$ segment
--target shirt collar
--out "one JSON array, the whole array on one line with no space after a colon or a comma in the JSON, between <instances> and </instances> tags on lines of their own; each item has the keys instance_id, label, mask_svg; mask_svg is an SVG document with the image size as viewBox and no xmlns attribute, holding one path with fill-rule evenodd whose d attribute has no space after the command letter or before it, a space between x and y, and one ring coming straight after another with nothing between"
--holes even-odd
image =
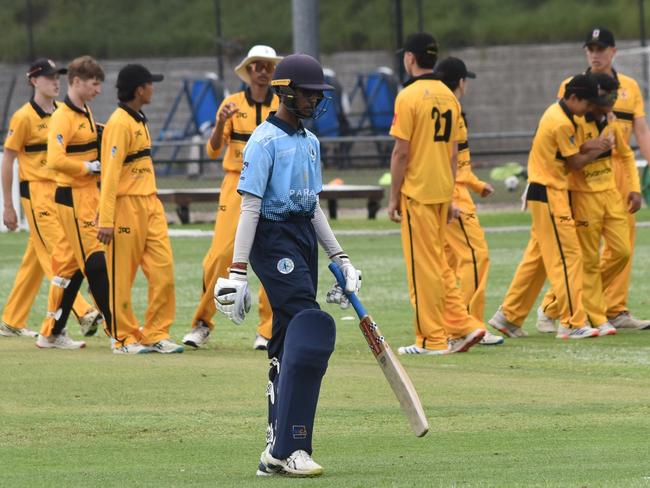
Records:
<instances>
[{"instance_id":1,"label":"shirt collar","mask_svg":"<svg viewBox=\"0 0 650 488\"><path fill-rule=\"evenodd\" d=\"M406 87L417 81L422 80L434 80L441 81L433 74L435 73L427 73L413 78L411 78L404 83L403 87Z\"/></svg>"},{"instance_id":2,"label":"shirt collar","mask_svg":"<svg viewBox=\"0 0 650 488\"><path fill-rule=\"evenodd\" d=\"M51 116L52 114L44 111L35 101L34 97L32 97L29 101L29 102L33 109L41 119L47 117ZM53 101L54 108L56 111L57 106L56 101Z\"/></svg>"},{"instance_id":3,"label":"shirt collar","mask_svg":"<svg viewBox=\"0 0 650 488\"><path fill-rule=\"evenodd\" d=\"M258 103L252 97L250 87L246 87L244 91L246 100L250 106L254 106ZM272 102L274 93L270 88L269 88L262 104L266 106L270 106Z\"/></svg>"},{"instance_id":4,"label":"shirt collar","mask_svg":"<svg viewBox=\"0 0 650 488\"><path fill-rule=\"evenodd\" d=\"M559 102L558 103L564 113L571 122L573 124L574 128L577 128L577 125L574 119L573 113L571 112L564 101L565 100L559 100Z\"/></svg>"},{"instance_id":5,"label":"shirt collar","mask_svg":"<svg viewBox=\"0 0 650 488\"><path fill-rule=\"evenodd\" d=\"M619 80L617 71L612 67L611 69L612 71L613 76L616 80L620 82ZM588 74L592 72L591 67L589 67L585 70L585 74Z\"/></svg>"},{"instance_id":6,"label":"shirt collar","mask_svg":"<svg viewBox=\"0 0 650 488\"><path fill-rule=\"evenodd\" d=\"M275 116L275 111L268 116L267 121L274 125L282 130L290 136L297 134L304 136L306 136L306 134L302 121L299 121L299 126L297 129L292 126L291 125Z\"/></svg>"},{"instance_id":7,"label":"shirt collar","mask_svg":"<svg viewBox=\"0 0 650 488\"><path fill-rule=\"evenodd\" d=\"M136 122L142 123L146 123L147 119L145 115L142 111L136 111L124 103L120 102L119 104L118 102L118 107L119 107L128 113L132 118L136 120Z\"/></svg>"},{"instance_id":8,"label":"shirt collar","mask_svg":"<svg viewBox=\"0 0 650 488\"><path fill-rule=\"evenodd\" d=\"M86 106L84 103L84 109L82 109L76 106L71 100L67 94L63 102L70 108L70 109L76 112L85 115L89 114Z\"/></svg>"}]
</instances>

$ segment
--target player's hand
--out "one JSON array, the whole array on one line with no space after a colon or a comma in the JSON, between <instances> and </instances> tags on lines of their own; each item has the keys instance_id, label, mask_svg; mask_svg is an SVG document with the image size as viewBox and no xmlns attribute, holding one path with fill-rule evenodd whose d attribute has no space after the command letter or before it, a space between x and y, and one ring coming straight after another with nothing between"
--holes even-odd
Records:
<instances>
[{"instance_id":1,"label":"player's hand","mask_svg":"<svg viewBox=\"0 0 650 488\"><path fill-rule=\"evenodd\" d=\"M387 208L388 215L390 220L397 223L401 222L401 211L399 205L399 200L394 200L391 198L389 202L388 209Z\"/></svg>"},{"instance_id":2,"label":"player's hand","mask_svg":"<svg viewBox=\"0 0 650 488\"><path fill-rule=\"evenodd\" d=\"M114 229L111 227L99 227L97 235L97 239L104 244L108 245L112 240L114 235Z\"/></svg>"},{"instance_id":3,"label":"player's hand","mask_svg":"<svg viewBox=\"0 0 650 488\"><path fill-rule=\"evenodd\" d=\"M642 200L641 193L635 192L630 192L627 199L628 207L628 212L631 214L635 213L641 208Z\"/></svg>"},{"instance_id":4,"label":"player's hand","mask_svg":"<svg viewBox=\"0 0 650 488\"><path fill-rule=\"evenodd\" d=\"M486 183L485 186L479 195L483 198L485 198L493 194L495 190L493 186L489 183Z\"/></svg>"},{"instance_id":5,"label":"player's hand","mask_svg":"<svg viewBox=\"0 0 650 488\"><path fill-rule=\"evenodd\" d=\"M452 203L451 202L448 208L447 221L448 224L454 220L459 218L461 213L459 208Z\"/></svg>"},{"instance_id":6,"label":"player's hand","mask_svg":"<svg viewBox=\"0 0 650 488\"><path fill-rule=\"evenodd\" d=\"M231 102L224 106L217 116L217 121L223 124L229 119L235 115L239 110L235 103Z\"/></svg>"},{"instance_id":7,"label":"player's hand","mask_svg":"<svg viewBox=\"0 0 650 488\"><path fill-rule=\"evenodd\" d=\"M17 214L12 204L4 207L3 218L3 222L6 227L11 231L17 230L18 224Z\"/></svg>"},{"instance_id":8,"label":"player's hand","mask_svg":"<svg viewBox=\"0 0 650 488\"><path fill-rule=\"evenodd\" d=\"M350 306L350 302L346 294L341 287L338 282L335 282L327 293L326 296L326 302L329 303L338 304L341 309L346 309ZM358 279L357 289L355 293L359 291L361 287L362 279L362 274L361 270L356 270Z\"/></svg>"},{"instance_id":9,"label":"player's hand","mask_svg":"<svg viewBox=\"0 0 650 488\"><path fill-rule=\"evenodd\" d=\"M345 293L356 293L359 291L361 284L361 272L352 265L348 256L344 254L339 254L339 255L332 257L332 261L338 266L345 279Z\"/></svg>"},{"instance_id":10,"label":"player's hand","mask_svg":"<svg viewBox=\"0 0 650 488\"><path fill-rule=\"evenodd\" d=\"M244 320L246 313L250 311L251 305L251 296L248 288L247 277L247 273L245 269L231 269L228 279L219 277L214 289L214 299L216 308L236 324L240 325Z\"/></svg>"},{"instance_id":11,"label":"player's hand","mask_svg":"<svg viewBox=\"0 0 650 488\"><path fill-rule=\"evenodd\" d=\"M87 170L88 174L100 174L101 172L101 162L98 160L93 160L95 161L84 162L85 165Z\"/></svg>"}]
</instances>

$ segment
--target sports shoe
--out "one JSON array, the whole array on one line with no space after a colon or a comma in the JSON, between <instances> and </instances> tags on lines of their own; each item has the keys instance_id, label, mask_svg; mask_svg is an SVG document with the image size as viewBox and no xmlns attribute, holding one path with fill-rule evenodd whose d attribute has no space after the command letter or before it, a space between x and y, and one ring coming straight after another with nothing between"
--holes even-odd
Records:
<instances>
[{"instance_id":1,"label":"sports shoe","mask_svg":"<svg viewBox=\"0 0 650 488\"><path fill-rule=\"evenodd\" d=\"M449 353L457 353L466 352L474 345L479 342L483 338L487 331L484 329L477 329L472 332L466 335L456 339L449 339Z\"/></svg>"},{"instance_id":2,"label":"sports shoe","mask_svg":"<svg viewBox=\"0 0 650 488\"><path fill-rule=\"evenodd\" d=\"M79 318L79 323L81 332L83 336L87 337L96 335L99 326L104 320L102 315L97 310L93 309Z\"/></svg>"},{"instance_id":3,"label":"sports shoe","mask_svg":"<svg viewBox=\"0 0 650 488\"><path fill-rule=\"evenodd\" d=\"M509 322L503 313L500 306L494 315L487 323L508 337L512 338L527 337L528 333L520 327L513 323Z\"/></svg>"},{"instance_id":4,"label":"sports shoe","mask_svg":"<svg viewBox=\"0 0 650 488\"><path fill-rule=\"evenodd\" d=\"M271 446L269 442L265 449L262 453L256 474L258 476L271 476L280 474L279 472L279 468L275 467L272 468L264 463L267 455L268 457Z\"/></svg>"},{"instance_id":5,"label":"sports shoe","mask_svg":"<svg viewBox=\"0 0 650 488\"><path fill-rule=\"evenodd\" d=\"M483 337L479 342L480 345L499 345L504 343L504 338L501 336L493 334L488 331L486 331L484 336Z\"/></svg>"},{"instance_id":6,"label":"sports shoe","mask_svg":"<svg viewBox=\"0 0 650 488\"><path fill-rule=\"evenodd\" d=\"M617 329L629 329L650 330L650 320L644 320L638 319L631 315L629 312L625 311L620 313L616 316L608 319L608 322Z\"/></svg>"},{"instance_id":7,"label":"sports shoe","mask_svg":"<svg viewBox=\"0 0 650 488\"><path fill-rule=\"evenodd\" d=\"M269 339L268 339L263 336L257 333L253 344L253 349L256 350L266 350L268 349L268 345Z\"/></svg>"},{"instance_id":8,"label":"sports shoe","mask_svg":"<svg viewBox=\"0 0 650 488\"><path fill-rule=\"evenodd\" d=\"M599 336L615 335L617 332L616 328L612 326L609 322L605 322L605 323L597 327L597 329L599 332Z\"/></svg>"},{"instance_id":9,"label":"sports shoe","mask_svg":"<svg viewBox=\"0 0 650 488\"><path fill-rule=\"evenodd\" d=\"M585 326L578 328L569 328L559 325L557 333L556 338L561 339L582 339L594 337L599 337L599 330L595 328L589 326Z\"/></svg>"},{"instance_id":10,"label":"sports shoe","mask_svg":"<svg viewBox=\"0 0 650 488\"><path fill-rule=\"evenodd\" d=\"M295 450L288 458L280 460L273 457L270 453L270 449L268 448L263 451L260 461L260 467L264 466L263 470L258 468L258 473L262 472L261 476L265 476L276 473L282 475L292 477L315 477L323 474L323 468L313 460L309 454L303 450Z\"/></svg>"},{"instance_id":11,"label":"sports shoe","mask_svg":"<svg viewBox=\"0 0 650 488\"><path fill-rule=\"evenodd\" d=\"M414 344L407 346L402 346L398 348L398 354L401 355L445 355L450 353L449 349L433 350L419 347Z\"/></svg>"},{"instance_id":12,"label":"sports shoe","mask_svg":"<svg viewBox=\"0 0 650 488\"><path fill-rule=\"evenodd\" d=\"M168 339L164 339L148 347L150 347L153 353L154 352L166 354L173 353L182 353L184 350L183 346L175 343Z\"/></svg>"},{"instance_id":13,"label":"sports shoe","mask_svg":"<svg viewBox=\"0 0 650 488\"><path fill-rule=\"evenodd\" d=\"M541 333L557 333L557 325L556 320L546 315L543 310L541 306L537 310L537 321L536 326L537 330Z\"/></svg>"},{"instance_id":14,"label":"sports shoe","mask_svg":"<svg viewBox=\"0 0 650 488\"><path fill-rule=\"evenodd\" d=\"M58 335L45 336L39 335L36 342L36 347L41 348L54 348L70 350L84 348L87 344L83 341L75 341L67 335L67 330L65 329Z\"/></svg>"},{"instance_id":15,"label":"sports shoe","mask_svg":"<svg viewBox=\"0 0 650 488\"><path fill-rule=\"evenodd\" d=\"M4 322L0 322L0 336L9 337L20 336L33 337L37 337L38 333L26 327L22 328L16 328L10 326Z\"/></svg>"},{"instance_id":16,"label":"sports shoe","mask_svg":"<svg viewBox=\"0 0 650 488\"><path fill-rule=\"evenodd\" d=\"M114 354L144 354L154 352L153 348L149 346L145 346L141 344L136 342L130 344L112 348Z\"/></svg>"},{"instance_id":17,"label":"sports shoe","mask_svg":"<svg viewBox=\"0 0 650 488\"><path fill-rule=\"evenodd\" d=\"M203 345L208 341L210 334L210 329L203 320L199 320L190 332L189 332L183 337L182 342L184 344L196 348L198 348Z\"/></svg>"}]
</instances>

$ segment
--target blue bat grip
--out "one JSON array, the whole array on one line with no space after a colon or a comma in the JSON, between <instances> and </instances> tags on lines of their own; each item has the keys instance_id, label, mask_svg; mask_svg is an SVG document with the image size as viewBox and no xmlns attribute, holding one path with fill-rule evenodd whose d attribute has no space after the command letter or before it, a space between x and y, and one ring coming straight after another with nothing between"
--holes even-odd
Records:
<instances>
[{"instance_id":1,"label":"blue bat grip","mask_svg":"<svg viewBox=\"0 0 650 488\"><path fill-rule=\"evenodd\" d=\"M350 301L357 314L360 319L362 319L368 315L365 309L359 299L354 292L348 294L345 290L345 278L342 273L338 266L334 263L330 263L328 267L335 277L337 281Z\"/></svg>"}]
</instances>

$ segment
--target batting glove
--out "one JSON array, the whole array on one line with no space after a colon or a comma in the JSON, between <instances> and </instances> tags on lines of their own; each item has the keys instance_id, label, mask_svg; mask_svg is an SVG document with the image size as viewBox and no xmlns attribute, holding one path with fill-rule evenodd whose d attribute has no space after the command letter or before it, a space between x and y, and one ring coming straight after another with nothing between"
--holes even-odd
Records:
<instances>
[{"instance_id":1,"label":"batting glove","mask_svg":"<svg viewBox=\"0 0 650 488\"><path fill-rule=\"evenodd\" d=\"M362 271L354 268L347 255L338 255L331 259L339 268L345 278L345 291L336 281L326 295L326 302L339 304L342 309L348 308L350 303L346 293L356 293L360 290L362 279Z\"/></svg>"},{"instance_id":2,"label":"batting glove","mask_svg":"<svg viewBox=\"0 0 650 488\"><path fill-rule=\"evenodd\" d=\"M100 174L101 172L101 164L99 160L93 160L95 161L86 162L84 163L89 174Z\"/></svg>"},{"instance_id":3,"label":"batting glove","mask_svg":"<svg viewBox=\"0 0 650 488\"><path fill-rule=\"evenodd\" d=\"M229 278L219 278L214 289L214 297L216 308L225 315L237 325L240 325L244 320L246 313L250 312L251 304L251 296L248 287L246 270L240 269L232 269L229 274Z\"/></svg>"}]
</instances>

